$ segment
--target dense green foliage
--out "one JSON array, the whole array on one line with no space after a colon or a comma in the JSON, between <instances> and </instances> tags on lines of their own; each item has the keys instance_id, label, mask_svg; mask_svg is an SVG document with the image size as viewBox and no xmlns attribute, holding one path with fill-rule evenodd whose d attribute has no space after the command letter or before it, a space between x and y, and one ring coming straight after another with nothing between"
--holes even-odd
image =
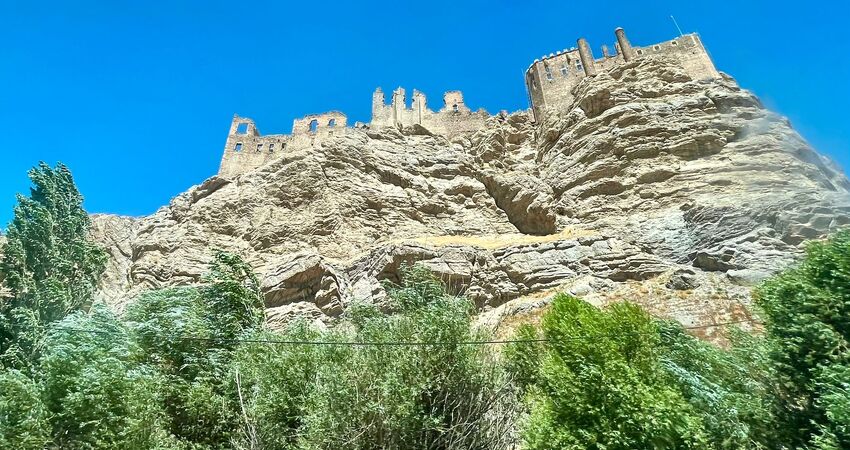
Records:
<instances>
[{"instance_id":1,"label":"dense green foliage","mask_svg":"<svg viewBox=\"0 0 850 450\"><path fill-rule=\"evenodd\" d=\"M8 449L34 450L43 448L50 441L49 436L47 414L41 398L40 386L24 374L14 368L0 373L0 448Z\"/></svg>"},{"instance_id":2,"label":"dense green foliage","mask_svg":"<svg viewBox=\"0 0 850 450\"><path fill-rule=\"evenodd\" d=\"M90 242L87 236L90 224L89 217L82 207L82 198L75 185L69 169L60 164L53 169L43 163L28 173L33 185L29 198L19 194L12 223L8 226L7 239L0 260L0 278L12 294L11 298L0 298L0 364L7 367L28 368L37 360L38 343L43 334L45 325L60 319L69 313L90 306L96 284L105 266L105 252Z\"/></svg>"},{"instance_id":3,"label":"dense green foliage","mask_svg":"<svg viewBox=\"0 0 850 450\"><path fill-rule=\"evenodd\" d=\"M151 292L140 297L127 311L128 326L137 344L132 358L143 367L149 367L162 378L160 392L163 398L162 406L167 411L169 433L182 442L189 443L196 448L229 448L239 419L235 406L235 393L229 380L230 366L238 339L246 334L258 331L262 322L262 302L257 281L250 269L239 257L225 253L218 253L213 261L209 275L205 278L206 284L199 288L170 289Z\"/></svg>"},{"instance_id":4,"label":"dense green foliage","mask_svg":"<svg viewBox=\"0 0 850 450\"><path fill-rule=\"evenodd\" d=\"M780 391L778 407L781 428L787 431L786 439L795 447L810 443L817 448L850 448L850 376L850 293L850 232L839 232L828 241L811 243L807 250L807 258L798 266L767 282L757 290L757 300L767 317L766 327Z\"/></svg>"},{"instance_id":5,"label":"dense green foliage","mask_svg":"<svg viewBox=\"0 0 850 450\"><path fill-rule=\"evenodd\" d=\"M239 373L245 420L243 431L245 447L258 448L353 449L391 448L420 449L485 449L504 448L511 437L509 432L516 412L513 391L509 382L489 351L480 345L459 344L486 338L484 334L471 330L470 323L473 306L468 300L448 295L442 285L426 270L416 268L404 272L401 286L388 286L393 315L387 315L370 305L355 305L349 309L346 322L332 331L319 331L301 324L276 339L285 341L366 342L374 345L328 345L314 346L253 344L242 347L235 370ZM395 345L409 342L430 343L426 345ZM274 334L265 333L262 338L275 339Z\"/></svg>"},{"instance_id":6,"label":"dense green foliage","mask_svg":"<svg viewBox=\"0 0 850 450\"><path fill-rule=\"evenodd\" d=\"M506 352L506 364L525 389L531 413L525 427L525 441L528 448L549 449L705 448L716 449L776 448L773 410L772 371L764 341L741 332L733 333L734 344L728 351L692 338L678 324L653 320L637 306L627 303L614 305L606 310L600 310L574 297L559 295L543 320L542 329L547 345L532 341L539 336L533 327L523 325L516 334L525 341L511 345Z\"/></svg>"},{"instance_id":7,"label":"dense green foliage","mask_svg":"<svg viewBox=\"0 0 850 450\"><path fill-rule=\"evenodd\" d=\"M569 295L557 295L540 328L521 326L507 347L484 344L491 336L473 326L474 305L465 298L450 295L439 281L421 267L402 267L400 284L386 284L388 299L382 306L354 303L333 327L298 321L282 332L263 327L263 301L257 280L246 263L233 254L216 253L200 285L151 291L132 301L122 318L93 301L93 292L104 265L104 253L87 238L89 221L67 168L41 165L31 171L32 195L19 198L0 265L0 279L11 295L0 299L0 449L310 449L507 449L519 447L531 449L789 449L836 450L850 447L850 232L839 232L828 241L812 243L804 262L758 287L755 297L765 316L764 335L728 330L729 345L723 348L695 339L676 323L655 320L633 303L621 303L601 310Z\"/></svg>"},{"instance_id":8,"label":"dense green foliage","mask_svg":"<svg viewBox=\"0 0 850 450\"><path fill-rule=\"evenodd\" d=\"M773 448L777 445L775 425L772 406L774 397L773 384L774 375L768 356L764 340L737 330L731 330L732 344L727 351L693 338L678 323L664 322L659 324L661 333L657 355L670 380L694 408L708 437L707 448L724 449Z\"/></svg>"},{"instance_id":9,"label":"dense green foliage","mask_svg":"<svg viewBox=\"0 0 850 450\"><path fill-rule=\"evenodd\" d=\"M551 311L544 317L542 330L548 344L537 365L521 364L538 370L536 375L525 374L521 378L536 380L529 392L531 413L525 433L525 440L529 449L586 449L675 448L697 448L708 439L698 414L669 379L656 353L660 338L657 324L644 312L634 305L626 303L615 305L604 312L574 297L561 294L555 298ZM515 355L525 352L514 350Z\"/></svg>"},{"instance_id":10,"label":"dense green foliage","mask_svg":"<svg viewBox=\"0 0 850 450\"><path fill-rule=\"evenodd\" d=\"M61 321L49 331L40 365L39 378L42 385L42 398L49 413L54 445L63 448L95 449L104 448L163 448L170 440L163 427L164 416L159 395L164 380L154 371L133 364L130 358L132 342L125 326L103 306L97 305L88 312L75 312Z\"/></svg>"}]
</instances>

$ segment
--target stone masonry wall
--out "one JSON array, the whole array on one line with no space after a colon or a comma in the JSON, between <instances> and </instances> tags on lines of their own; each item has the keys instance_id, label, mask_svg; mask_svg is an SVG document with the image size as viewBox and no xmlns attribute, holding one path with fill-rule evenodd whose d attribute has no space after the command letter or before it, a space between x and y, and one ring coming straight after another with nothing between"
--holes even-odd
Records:
<instances>
[{"instance_id":1,"label":"stone masonry wall","mask_svg":"<svg viewBox=\"0 0 850 450\"><path fill-rule=\"evenodd\" d=\"M276 158L281 152L317 146L326 136L351 132L346 115L336 110L326 113L309 115L293 120L292 134L261 135L253 120L234 115L226 141L218 175L228 178L257 168ZM433 133L449 137L476 131L482 128L490 115L484 110L473 112L466 106L461 91L449 91L444 94L444 107L436 113L427 107L427 97L415 89L411 106L407 108L404 88L395 90L391 105L385 105L383 92L378 88L373 95L372 121L367 127L374 128L420 125Z\"/></svg>"},{"instance_id":2,"label":"stone masonry wall","mask_svg":"<svg viewBox=\"0 0 850 450\"><path fill-rule=\"evenodd\" d=\"M344 114L335 111L322 114L314 114L293 120L292 134L261 135L253 120L235 114L227 137L219 171L219 176L230 177L255 169L276 158L283 152L312 147L320 143L322 139L332 135L350 132L351 129L347 127L347 118Z\"/></svg>"},{"instance_id":3,"label":"stone masonry wall","mask_svg":"<svg viewBox=\"0 0 850 450\"><path fill-rule=\"evenodd\" d=\"M458 91L447 91L443 97L443 107L436 113L427 107L427 97L419 91L414 90L410 107L407 106L406 92L402 87L393 91L391 103L387 106L382 89L378 88L373 95L371 128L375 128L420 125L433 133L443 135L450 138L457 134L473 132L483 127L486 118L490 116L485 110L473 112L465 104L462 92Z\"/></svg>"},{"instance_id":4,"label":"stone masonry wall","mask_svg":"<svg viewBox=\"0 0 850 450\"><path fill-rule=\"evenodd\" d=\"M572 48L548 55L534 61L526 72L526 83L535 119L540 120L546 108L569 108L573 101L572 90L583 78L587 76L581 62L578 49ZM692 78L699 80L717 78L719 74L697 34L693 33L684 35L672 40L644 47L634 47L635 57L658 56L678 62ZM595 59L593 64L597 71L610 69L625 62L622 52L607 55L603 52L603 58Z\"/></svg>"},{"instance_id":5,"label":"stone masonry wall","mask_svg":"<svg viewBox=\"0 0 850 450\"><path fill-rule=\"evenodd\" d=\"M601 58L595 58L586 41L579 38L579 49L573 48L550 54L534 61L526 72L525 81L534 117L537 121L541 120L547 109L569 109L573 103L573 89L586 76L616 67L628 59L654 56L675 61L695 80L718 78L719 74L697 34L686 34L672 40L644 47L632 47L622 29L616 29L617 42L614 54L604 45ZM317 146L323 138L331 135L350 132L345 114L336 111L309 115L293 121L292 133L262 136L251 119L234 115L224 148L219 175L229 177L254 169L277 157L280 152ZM435 112L427 106L427 97L421 92L414 89L409 107L405 89L399 88L393 91L390 103L386 103L384 92L379 87L372 95L372 117L368 128L405 127L418 125L435 134L449 138L481 130L490 116L485 110L472 111L465 103L462 91L449 91L443 94L443 107ZM584 64L581 56L584 51Z\"/></svg>"}]
</instances>

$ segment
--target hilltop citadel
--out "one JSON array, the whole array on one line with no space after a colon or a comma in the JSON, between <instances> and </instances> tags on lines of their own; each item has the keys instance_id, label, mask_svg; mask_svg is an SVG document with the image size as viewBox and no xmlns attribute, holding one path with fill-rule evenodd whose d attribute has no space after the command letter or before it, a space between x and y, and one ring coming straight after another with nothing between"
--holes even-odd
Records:
<instances>
[{"instance_id":1,"label":"hilltop citadel","mask_svg":"<svg viewBox=\"0 0 850 450\"><path fill-rule=\"evenodd\" d=\"M277 157L281 152L307 148L320 144L326 138L360 129L375 129L418 125L432 133L448 137L474 132L483 127L490 114L484 110L473 111L466 105L462 91L449 91L443 94L443 106L437 112L428 108L426 95L413 89L412 101L408 103L405 89L400 87L392 92L390 105L386 103L385 94L379 86L373 94L371 121L367 124L358 122L349 128L346 114L336 111L308 115L294 120L291 134L261 135L252 119L234 115L225 145L219 172L220 176L231 177L256 168ZM573 89L584 79L641 57L658 57L677 62L691 78L698 80L717 78L719 74L698 35L694 33L682 35L678 38L644 47L633 47L622 28L616 28L615 33L616 40L613 54L606 45L601 46L602 58L595 58L588 42L583 38L577 39L577 47L555 52L534 61L525 72L525 83L534 119L540 121L548 111L568 109L573 104Z\"/></svg>"}]
</instances>

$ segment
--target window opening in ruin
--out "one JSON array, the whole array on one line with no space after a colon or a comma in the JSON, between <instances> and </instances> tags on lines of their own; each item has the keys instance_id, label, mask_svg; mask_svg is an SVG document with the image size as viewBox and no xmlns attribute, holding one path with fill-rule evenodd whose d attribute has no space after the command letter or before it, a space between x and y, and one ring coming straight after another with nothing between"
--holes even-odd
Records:
<instances>
[{"instance_id":1,"label":"window opening in ruin","mask_svg":"<svg viewBox=\"0 0 850 450\"><path fill-rule=\"evenodd\" d=\"M275 144L274 143L270 143L269 148L269 153L273 153L274 151Z\"/></svg>"},{"instance_id":2,"label":"window opening in ruin","mask_svg":"<svg viewBox=\"0 0 850 450\"><path fill-rule=\"evenodd\" d=\"M453 110L455 113L459 112L459 108L457 104L454 104L453 106Z\"/></svg>"},{"instance_id":3,"label":"window opening in ruin","mask_svg":"<svg viewBox=\"0 0 850 450\"><path fill-rule=\"evenodd\" d=\"M312 119L309 126L309 130L311 133L315 133L317 130L318 126L318 122L316 119Z\"/></svg>"},{"instance_id":4,"label":"window opening in ruin","mask_svg":"<svg viewBox=\"0 0 850 450\"><path fill-rule=\"evenodd\" d=\"M564 77L566 77L568 74L568 68L567 63L563 63L561 67L561 72Z\"/></svg>"},{"instance_id":5,"label":"window opening in ruin","mask_svg":"<svg viewBox=\"0 0 850 450\"><path fill-rule=\"evenodd\" d=\"M330 119L328 123L328 127L332 127L331 128L335 127L336 123L335 119Z\"/></svg>"},{"instance_id":6,"label":"window opening in ruin","mask_svg":"<svg viewBox=\"0 0 850 450\"><path fill-rule=\"evenodd\" d=\"M661 49L660 48L658 45L654 45L653 48L653 49L657 51Z\"/></svg>"},{"instance_id":7,"label":"window opening in ruin","mask_svg":"<svg viewBox=\"0 0 850 450\"><path fill-rule=\"evenodd\" d=\"M247 134L247 123L239 123L237 126L236 134Z\"/></svg>"},{"instance_id":8,"label":"window opening in ruin","mask_svg":"<svg viewBox=\"0 0 850 450\"><path fill-rule=\"evenodd\" d=\"M263 144L261 143L259 144L257 144L257 148L256 150L257 152L261 152L262 150Z\"/></svg>"},{"instance_id":9,"label":"window opening in ruin","mask_svg":"<svg viewBox=\"0 0 850 450\"><path fill-rule=\"evenodd\" d=\"M544 67L546 75L548 81L552 81L553 80L553 76L550 68L549 65L544 63Z\"/></svg>"},{"instance_id":10,"label":"window opening in ruin","mask_svg":"<svg viewBox=\"0 0 850 450\"><path fill-rule=\"evenodd\" d=\"M576 68L579 73L582 73L584 69L583 70L583 66L580 60L577 60L576 63Z\"/></svg>"},{"instance_id":11,"label":"window opening in ruin","mask_svg":"<svg viewBox=\"0 0 850 450\"><path fill-rule=\"evenodd\" d=\"M236 143L234 149L235 152L241 152L243 143Z\"/></svg>"},{"instance_id":12,"label":"window opening in ruin","mask_svg":"<svg viewBox=\"0 0 850 450\"><path fill-rule=\"evenodd\" d=\"M678 42L674 40L674 41L671 42L671 45L675 45L674 46L678 45Z\"/></svg>"},{"instance_id":13,"label":"window opening in ruin","mask_svg":"<svg viewBox=\"0 0 850 450\"><path fill-rule=\"evenodd\" d=\"M637 54L640 55L644 54L643 53L643 50L637 50Z\"/></svg>"}]
</instances>

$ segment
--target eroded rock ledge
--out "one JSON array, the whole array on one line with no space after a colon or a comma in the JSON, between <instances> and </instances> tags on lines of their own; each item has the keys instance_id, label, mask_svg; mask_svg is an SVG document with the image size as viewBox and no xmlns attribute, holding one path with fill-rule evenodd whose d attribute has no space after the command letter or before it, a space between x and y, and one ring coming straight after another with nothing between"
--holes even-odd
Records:
<instances>
[{"instance_id":1,"label":"eroded rock ledge","mask_svg":"<svg viewBox=\"0 0 850 450\"><path fill-rule=\"evenodd\" d=\"M358 130L326 140L312 149L286 154L256 170L231 179L214 177L182 194L150 217L131 219L105 215L94 216L94 237L108 248L112 259L102 283L102 298L119 308L145 289L198 282L214 248L242 254L261 275L270 318L280 323L298 315L329 322L355 300L383 302L382 279L394 280L402 263L420 261L444 278L455 291L470 296L488 317L545 304L545 298L560 288L603 302L626 298L644 301L653 312L693 324L709 323L723 317L746 314L749 286L794 262L805 239L817 238L850 222L850 184L839 168L813 150L783 118L764 109L758 99L728 78L696 82L675 65L647 57L585 79L574 88L575 105L562 111L548 111L544 123L533 123L525 111L490 119L482 131L450 140L420 128Z\"/></svg>"}]
</instances>

